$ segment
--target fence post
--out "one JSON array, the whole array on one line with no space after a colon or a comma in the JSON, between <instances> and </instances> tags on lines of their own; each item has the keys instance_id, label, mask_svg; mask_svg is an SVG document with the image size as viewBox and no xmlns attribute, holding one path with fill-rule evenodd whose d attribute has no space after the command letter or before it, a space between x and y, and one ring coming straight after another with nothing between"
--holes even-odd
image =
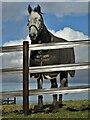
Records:
<instances>
[{"instance_id":1,"label":"fence post","mask_svg":"<svg viewBox=\"0 0 90 120\"><path fill-rule=\"evenodd\" d=\"M29 113L29 63L28 65L29 57L29 42L28 41L24 41L23 44L23 109L24 115L28 115Z\"/></svg>"},{"instance_id":2,"label":"fence post","mask_svg":"<svg viewBox=\"0 0 90 120\"><path fill-rule=\"evenodd\" d=\"M14 104L16 104L16 97L14 97Z\"/></svg>"}]
</instances>

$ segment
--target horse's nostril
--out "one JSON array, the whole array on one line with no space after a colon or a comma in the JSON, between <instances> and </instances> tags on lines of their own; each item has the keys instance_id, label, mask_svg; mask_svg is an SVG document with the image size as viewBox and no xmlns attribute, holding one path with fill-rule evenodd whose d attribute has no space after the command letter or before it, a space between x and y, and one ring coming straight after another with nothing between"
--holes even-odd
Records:
<instances>
[{"instance_id":1,"label":"horse's nostril","mask_svg":"<svg viewBox=\"0 0 90 120\"><path fill-rule=\"evenodd\" d=\"M33 40L36 39L36 34L34 33L30 34L29 33L29 37Z\"/></svg>"},{"instance_id":2,"label":"horse's nostril","mask_svg":"<svg viewBox=\"0 0 90 120\"><path fill-rule=\"evenodd\" d=\"M34 34L33 32L33 36L36 36L35 32Z\"/></svg>"},{"instance_id":3,"label":"horse's nostril","mask_svg":"<svg viewBox=\"0 0 90 120\"><path fill-rule=\"evenodd\" d=\"M36 35L37 34L33 33L29 35L32 37L35 37Z\"/></svg>"}]
</instances>

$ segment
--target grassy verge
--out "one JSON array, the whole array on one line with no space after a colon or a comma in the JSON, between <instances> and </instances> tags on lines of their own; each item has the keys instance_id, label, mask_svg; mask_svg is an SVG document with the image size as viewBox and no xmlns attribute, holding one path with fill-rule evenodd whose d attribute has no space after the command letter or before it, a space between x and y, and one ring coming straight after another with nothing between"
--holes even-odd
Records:
<instances>
[{"instance_id":1,"label":"grassy verge","mask_svg":"<svg viewBox=\"0 0 90 120\"><path fill-rule=\"evenodd\" d=\"M54 113L51 111L52 107L51 103L44 103L44 111L39 113L40 112L36 112L35 106L37 105L35 104L31 104L30 107L30 114L28 116L24 116L23 111L23 106L18 104L14 105L2 105L2 117L5 118L89 118L90 106L90 101L84 100L79 100L77 101L73 100L75 101L69 100L71 101L63 101L63 107L59 109L59 111L55 113Z\"/></svg>"}]
</instances>

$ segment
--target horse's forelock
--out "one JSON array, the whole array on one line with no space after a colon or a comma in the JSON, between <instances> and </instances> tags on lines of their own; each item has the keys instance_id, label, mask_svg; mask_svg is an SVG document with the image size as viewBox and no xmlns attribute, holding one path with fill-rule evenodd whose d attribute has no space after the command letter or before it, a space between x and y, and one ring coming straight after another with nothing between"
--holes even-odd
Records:
<instances>
[{"instance_id":1,"label":"horse's forelock","mask_svg":"<svg viewBox=\"0 0 90 120\"><path fill-rule=\"evenodd\" d=\"M33 17L39 17L37 18L42 17L39 13L33 10L31 13L30 17L33 18L31 17L35 18Z\"/></svg>"},{"instance_id":2,"label":"horse's forelock","mask_svg":"<svg viewBox=\"0 0 90 120\"><path fill-rule=\"evenodd\" d=\"M41 8L38 4L37 7L34 8L34 11L39 13L40 15L41 13Z\"/></svg>"}]
</instances>

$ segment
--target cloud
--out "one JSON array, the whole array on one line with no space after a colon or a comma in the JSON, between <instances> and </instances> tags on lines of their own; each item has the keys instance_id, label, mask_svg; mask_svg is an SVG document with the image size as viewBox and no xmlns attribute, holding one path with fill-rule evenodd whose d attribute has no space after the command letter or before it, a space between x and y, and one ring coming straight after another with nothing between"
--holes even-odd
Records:
<instances>
[{"instance_id":1,"label":"cloud","mask_svg":"<svg viewBox=\"0 0 90 120\"><path fill-rule=\"evenodd\" d=\"M69 41L81 40L88 39L88 36L86 35L83 34L85 33L78 31L76 31L68 27L66 27L62 30L60 30L55 32L54 30L50 30L55 36L60 37L61 37L68 40Z\"/></svg>"},{"instance_id":2,"label":"cloud","mask_svg":"<svg viewBox=\"0 0 90 120\"><path fill-rule=\"evenodd\" d=\"M27 40L27 42L28 40L30 44L30 40L29 35L24 39L16 40L11 40L8 42L4 43L3 47L4 46L8 46L19 45L23 45L23 41Z\"/></svg>"}]
</instances>

